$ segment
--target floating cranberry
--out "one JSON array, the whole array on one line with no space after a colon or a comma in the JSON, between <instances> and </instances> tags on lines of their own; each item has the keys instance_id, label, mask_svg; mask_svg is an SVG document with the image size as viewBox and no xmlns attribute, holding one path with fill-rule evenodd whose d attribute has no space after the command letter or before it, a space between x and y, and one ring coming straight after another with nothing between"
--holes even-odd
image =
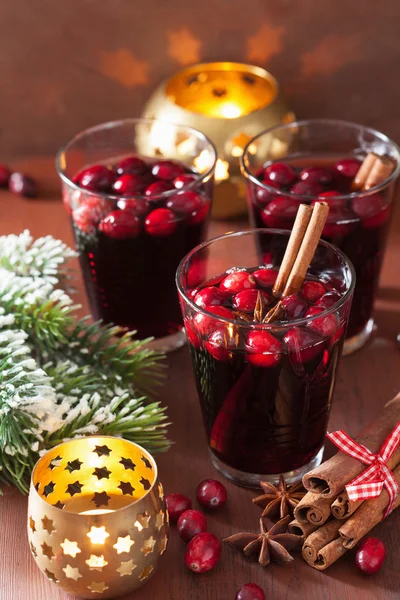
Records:
<instances>
[{"instance_id":1,"label":"floating cranberry","mask_svg":"<svg viewBox=\"0 0 400 600\"><path fill-rule=\"evenodd\" d=\"M335 305L339 300L340 300L341 296L337 291L333 290L331 291L326 293L317 300L314 305L316 307L320 307L324 309L328 309Z\"/></svg>"},{"instance_id":2,"label":"floating cranberry","mask_svg":"<svg viewBox=\"0 0 400 600\"><path fill-rule=\"evenodd\" d=\"M10 169L5 165L1 164L0 165L0 187L7 187L11 173Z\"/></svg>"},{"instance_id":3,"label":"floating cranberry","mask_svg":"<svg viewBox=\"0 0 400 600\"><path fill-rule=\"evenodd\" d=\"M173 493L166 495L165 500L169 516L171 522L176 522L183 513L191 508L192 504L190 499L186 496L182 494L176 493Z\"/></svg>"},{"instance_id":4,"label":"floating cranberry","mask_svg":"<svg viewBox=\"0 0 400 600\"><path fill-rule=\"evenodd\" d=\"M320 282L316 281L305 281L302 286L301 293L302 298L310 304L312 304L317 300L326 293L326 289L324 285Z\"/></svg>"},{"instance_id":5,"label":"floating cranberry","mask_svg":"<svg viewBox=\"0 0 400 600\"><path fill-rule=\"evenodd\" d=\"M144 198L132 198L128 199L122 199L117 201L117 206L122 210L128 210L132 212L138 216L144 216L149 210L149 202Z\"/></svg>"},{"instance_id":6,"label":"floating cranberry","mask_svg":"<svg viewBox=\"0 0 400 600\"><path fill-rule=\"evenodd\" d=\"M140 225L139 219L133 212L125 210L124 211L118 210L108 214L101 222L99 227L102 232L107 236L114 239L123 240L134 237L139 233Z\"/></svg>"},{"instance_id":7,"label":"floating cranberry","mask_svg":"<svg viewBox=\"0 0 400 600\"><path fill-rule=\"evenodd\" d=\"M83 204L72 212L72 217L75 224L80 230L87 234L91 234L95 232L97 228L98 219L97 218L96 213L92 208L88 206Z\"/></svg>"},{"instance_id":8,"label":"floating cranberry","mask_svg":"<svg viewBox=\"0 0 400 600\"><path fill-rule=\"evenodd\" d=\"M165 181L155 181L146 187L144 194L147 196L152 196L161 195L167 191L173 190L173 186L169 183Z\"/></svg>"},{"instance_id":9,"label":"floating cranberry","mask_svg":"<svg viewBox=\"0 0 400 600\"><path fill-rule=\"evenodd\" d=\"M235 597L235 600L265 600L265 595L263 590L257 584L251 583L247 583L242 586L238 591Z\"/></svg>"},{"instance_id":10,"label":"floating cranberry","mask_svg":"<svg viewBox=\"0 0 400 600\"><path fill-rule=\"evenodd\" d=\"M337 330L338 326L338 319L334 313L331 313L326 315L319 318L315 318L308 323L308 327L323 337L328 337L332 335ZM315 317L320 313L324 312L324 308L314 306L310 307L306 313L305 317Z\"/></svg>"},{"instance_id":11,"label":"floating cranberry","mask_svg":"<svg viewBox=\"0 0 400 600\"><path fill-rule=\"evenodd\" d=\"M308 196L317 196L323 192L323 187L317 182L313 181L309 181L298 181L291 187L290 192L294 194Z\"/></svg>"},{"instance_id":12,"label":"floating cranberry","mask_svg":"<svg viewBox=\"0 0 400 600\"><path fill-rule=\"evenodd\" d=\"M154 164L152 168L152 172L153 176L157 178L162 180L171 181L175 179L180 175L184 174L184 170L183 166L172 161L164 160L166 161L160 161Z\"/></svg>"},{"instance_id":13,"label":"floating cranberry","mask_svg":"<svg viewBox=\"0 0 400 600\"><path fill-rule=\"evenodd\" d=\"M75 183L88 190L101 192L102 191L109 191L112 185L114 178L114 174L112 170L103 165L93 165L78 174Z\"/></svg>"},{"instance_id":14,"label":"floating cranberry","mask_svg":"<svg viewBox=\"0 0 400 600\"><path fill-rule=\"evenodd\" d=\"M219 541L212 533L204 532L197 535L189 541L185 554L185 562L188 568L194 572L199 573L204 573L214 568L219 561L221 554L221 546Z\"/></svg>"},{"instance_id":15,"label":"floating cranberry","mask_svg":"<svg viewBox=\"0 0 400 600\"><path fill-rule=\"evenodd\" d=\"M281 302L281 307L285 309L286 318L287 320L302 318L307 310L308 306L306 302L299 297L299 296L295 294L285 297Z\"/></svg>"},{"instance_id":16,"label":"floating cranberry","mask_svg":"<svg viewBox=\"0 0 400 600\"><path fill-rule=\"evenodd\" d=\"M315 333L299 327L294 327L286 333L283 339L291 362L295 365L300 365L308 362L316 358L321 353L324 348L324 343L320 336Z\"/></svg>"},{"instance_id":17,"label":"floating cranberry","mask_svg":"<svg viewBox=\"0 0 400 600\"><path fill-rule=\"evenodd\" d=\"M199 349L201 346L201 340L196 333L193 328L188 318L186 318L184 322L184 325L187 338L190 343L195 349Z\"/></svg>"},{"instance_id":18,"label":"floating cranberry","mask_svg":"<svg viewBox=\"0 0 400 600\"><path fill-rule=\"evenodd\" d=\"M166 208L158 208L149 213L145 220L145 228L148 233L153 236L165 237L171 235L176 231L177 227L176 217L172 211Z\"/></svg>"},{"instance_id":19,"label":"floating cranberry","mask_svg":"<svg viewBox=\"0 0 400 600\"><path fill-rule=\"evenodd\" d=\"M246 358L249 363L257 367L275 367L281 361L282 355L282 345L280 341L275 338L272 334L265 330L257 329L248 333L246 337Z\"/></svg>"},{"instance_id":20,"label":"floating cranberry","mask_svg":"<svg viewBox=\"0 0 400 600\"><path fill-rule=\"evenodd\" d=\"M299 177L302 181L317 183L322 185L327 186L331 184L333 180L333 172L329 168L314 166L312 167L308 167L302 170Z\"/></svg>"},{"instance_id":21,"label":"floating cranberry","mask_svg":"<svg viewBox=\"0 0 400 600\"><path fill-rule=\"evenodd\" d=\"M351 213L344 199L338 198L339 192L334 190L330 190L319 195L319 200L312 202L312 206L317 202L323 201L327 203L329 207L329 212L327 220L323 230L323 236L328 238L343 237L352 232L357 225L357 223L353 213Z\"/></svg>"},{"instance_id":22,"label":"floating cranberry","mask_svg":"<svg viewBox=\"0 0 400 600\"><path fill-rule=\"evenodd\" d=\"M147 172L147 166L145 162L141 159L137 157L133 156L121 160L116 167L116 172L118 176L127 174L142 175Z\"/></svg>"},{"instance_id":23,"label":"floating cranberry","mask_svg":"<svg viewBox=\"0 0 400 600\"><path fill-rule=\"evenodd\" d=\"M357 173L361 165L361 161L357 159L353 158L343 159L339 161L335 164L334 169L341 175L349 179L353 179Z\"/></svg>"},{"instance_id":24,"label":"floating cranberry","mask_svg":"<svg viewBox=\"0 0 400 600\"><path fill-rule=\"evenodd\" d=\"M203 201L201 206L198 210L193 213L191 217L187 220L187 223L191 225L196 225L201 223L205 220L208 215L210 207L210 202L208 201Z\"/></svg>"},{"instance_id":25,"label":"floating cranberry","mask_svg":"<svg viewBox=\"0 0 400 600\"><path fill-rule=\"evenodd\" d=\"M299 207L301 203L301 200L287 197L277 197L269 203L261 212L261 218L266 227L273 228L288 228L295 218Z\"/></svg>"},{"instance_id":26,"label":"floating cranberry","mask_svg":"<svg viewBox=\"0 0 400 600\"><path fill-rule=\"evenodd\" d=\"M209 336L207 341L205 345L206 349L213 358L219 361L224 362L228 360L229 356L229 339L227 330L224 326L212 332Z\"/></svg>"},{"instance_id":27,"label":"floating cranberry","mask_svg":"<svg viewBox=\"0 0 400 600\"><path fill-rule=\"evenodd\" d=\"M256 288L256 281L252 274L245 271L233 271L226 276L220 283L220 288L221 290L230 294L235 294L243 290L247 289Z\"/></svg>"},{"instance_id":28,"label":"floating cranberry","mask_svg":"<svg viewBox=\"0 0 400 600\"><path fill-rule=\"evenodd\" d=\"M256 306L258 296L260 293L267 305L269 301L268 295L264 292L260 291L256 289L250 289L248 290L244 290L235 295L232 299L232 306L236 309L245 312L253 312Z\"/></svg>"},{"instance_id":29,"label":"floating cranberry","mask_svg":"<svg viewBox=\"0 0 400 600\"><path fill-rule=\"evenodd\" d=\"M175 194L168 199L166 205L169 209L173 210L176 214L184 216L193 214L201 208L203 204L202 196L191 190L187 190Z\"/></svg>"},{"instance_id":30,"label":"floating cranberry","mask_svg":"<svg viewBox=\"0 0 400 600\"><path fill-rule=\"evenodd\" d=\"M207 531L207 524L206 519L203 513L197 510L188 510L181 514L177 522L177 528L179 535L183 541L188 542L195 536L203 532Z\"/></svg>"},{"instance_id":31,"label":"floating cranberry","mask_svg":"<svg viewBox=\"0 0 400 600\"><path fill-rule=\"evenodd\" d=\"M274 199L276 197L275 193L261 186L257 185L255 188L255 199L258 204L264 206ZM276 189L280 189L281 187L277 182L268 180L266 183L269 187Z\"/></svg>"},{"instance_id":32,"label":"floating cranberry","mask_svg":"<svg viewBox=\"0 0 400 600\"><path fill-rule=\"evenodd\" d=\"M14 172L9 176L8 184L10 191L16 194L32 198L37 196L37 187L35 182L29 177L20 172Z\"/></svg>"},{"instance_id":33,"label":"floating cranberry","mask_svg":"<svg viewBox=\"0 0 400 600\"><path fill-rule=\"evenodd\" d=\"M223 484L217 480L207 479L197 485L196 494L197 501L204 507L210 510L215 510L226 504L227 500L227 490Z\"/></svg>"},{"instance_id":34,"label":"floating cranberry","mask_svg":"<svg viewBox=\"0 0 400 600\"><path fill-rule=\"evenodd\" d=\"M196 181L196 176L191 174L187 174L185 173L181 175L180 175L174 179L173 184L176 189L181 189L187 186L191 183L195 181Z\"/></svg>"},{"instance_id":35,"label":"floating cranberry","mask_svg":"<svg viewBox=\"0 0 400 600\"><path fill-rule=\"evenodd\" d=\"M187 285L189 288L193 288L197 287L203 283L205 279L207 268L207 264L205 258L194 258L191 263L188 269L187 274ZM211 285L210 281L208 285Z\"/></svg>"},{"instance_id":36,"label":"floating cranberry","mask_svg":"<svg viewBox=\"0 0 400 600\"><path fill-rule=\"evenodd\" d=\"M197 333L202 336L207 336L221 326L221 321L216 318L213 318L201 312L200 312L193 318L194 325ZM218 317L233 319L233 315L232 312L223 306L207 306L203 308L210 312Z\"/></svg>"},{"instance_id":37,"label":"floating cranberry","mask_svg":"<svg viewBox=\"0 0 400 600\"><path fill-rule=\"evenodd\" d=\"M132 174L124 174L114 181L112 188L115 193L122 196L131 196L140 195L144 192L145 184L140 176Z\"/></svg>"},{"instance_id":38,"label":"floating cranberry","mask_svg":"<svg viewBox=\"0 0 400 600\"><path fill-rule=\"evenodd\" d=\"M194 298L194 303L203 308L207 306L218 306L223 304L225 300L225 294L218 288L213 286L209 286L204 288L197 292Z\"/></svg>"},{"instance_id":39,"label":"floating cranberry","mask_svg":"<svg viewBox=\"0 0 400 600\"><path fill-rule=\"evenodd\" d=\"M252 274L256 280L258 285L269 288L273 286L276 280L278 273L278 269L264 268L263 269L259 269L253 272ZM266 258L264 255L264 263Z\"/></svg>"},{"instance_id":40,"label":"floating cranberry","mask_svg":"<svg viewBox=\"0 0 400 600\"><path fill-rule=\"evenodd\" d=\"M385 198L380 193L376 193L369 196L358 196L352 200L352 210L361 219L363 228L371 229L378 227L386 223L390 215L390 206Z\"/></svg>"},{"instance_id":41,"label":"floating cranberry","mask_svg":"<svg viewBox=\"0 0 400 600\"><path fill-rule=\"evenodd\" d=\"M384 544L379 538L370 537L363 540L358 547L355 558L357 567L366 574L372 575L378 572L381 568L384 562L386 554L386 550Z\"/></svg>"},{"instance_id":42,"label":"floating cranberry","mask_svg":"<svg viewBox=\"0 0 400 600\"><path fill-rule=\"evenodd\" d=\"M264 179L266 183L271 182L269 181L275 182L281 186L289 186L295 181L296 177L294 170L288 165L284 163L277 162L272 164L265 168L264 173Z\"/></svg>"}]
</instances>

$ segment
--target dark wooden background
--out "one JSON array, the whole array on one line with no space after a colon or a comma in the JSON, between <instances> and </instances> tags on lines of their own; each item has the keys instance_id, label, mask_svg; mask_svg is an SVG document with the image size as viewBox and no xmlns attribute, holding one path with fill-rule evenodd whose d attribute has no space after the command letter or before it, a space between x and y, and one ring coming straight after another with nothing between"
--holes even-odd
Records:
<instances>
[{"instance_id":1,"label":"dark wooden background","mask_svg":"<svg viewBox=\"0 0 400 600\"><path fill-rule=\"evenodd\" d=\"M397 0L374 2L370 0L302 0L204 0L198 2L176 0L1 0L0 5L0 160L35 154L52 153L72 135L85 127L105 120L140 115L144 103L157 84L184 65L200 61L221 60L246 61L266 67L279 79L298 116L329 116L359 121L376 127L400 140L399 80L400 48L399 38L400 4Z\"/></svg>"}]
</instances>

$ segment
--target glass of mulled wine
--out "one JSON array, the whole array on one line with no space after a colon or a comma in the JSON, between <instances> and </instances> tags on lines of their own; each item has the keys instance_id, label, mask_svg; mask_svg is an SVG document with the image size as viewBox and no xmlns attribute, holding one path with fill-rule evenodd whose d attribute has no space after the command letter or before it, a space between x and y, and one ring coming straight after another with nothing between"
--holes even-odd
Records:
<instances>
[{"instance_id":1,"label":"glass of mulled wine","mask_svg":"<svg viewBox=\"0 0 400 600\"><path fill-rule=\"evenodd\" d=\"M322 236L342 250L353 263L357 279L344 349L344 355L359 349L368 340L373 328L372 310L382 264L399 172L400 156L398 146L383 134L357 124L342 121L317 119L292 123L267 130L251 140L245 149L242 159L242 171L247 180L247 192L250 220L253 227L291 229L300 203L314 203L318 200L328 202L330 211ZM389 176L367 191L353 191L353 180L364 159L371 151L390 163Z\"/></svg>"},{"instance_id":2,"label":"glass of mulled wine","mask_svg":"<svg viewBox=\"0 0 400 600\"><path fill-rule=\"evenodd\" d=\"M266 324L262 322L264 315L277 301L271 293L290 235L282 230L256 229L226 235L201 244L183 259L177 271L177 285L188 343L190 349L207 438L214 466L226 477L241 485L258 487L260 479L275 483L283 473L288 482L296 481L321 461L337 370L342 350L354 287L354 269L342 252L328 243L320 241L300 292L285 299L279 320Z\"/></svg>"},{"instance_id":3,"label":"glass of mulled wine","mask_svg":"<svg viewBox=\"0 0 400 600\"><path fill-rule=\"evenodd\" d=\"M94 319L119 325L129 330L135 330L140 338L155 337L152 346L163 351L175 349L185 342L174 282L176 269L182 257L204 239L211 205L216 152L211 142L201 133L188 127L144 119L127 119L103 124L84 131L71 140L58 154L57 167L62 183L63 202L70 217L86 289ZM201 164L201 172L195 167Z\"/></svg>"}]
</instances>

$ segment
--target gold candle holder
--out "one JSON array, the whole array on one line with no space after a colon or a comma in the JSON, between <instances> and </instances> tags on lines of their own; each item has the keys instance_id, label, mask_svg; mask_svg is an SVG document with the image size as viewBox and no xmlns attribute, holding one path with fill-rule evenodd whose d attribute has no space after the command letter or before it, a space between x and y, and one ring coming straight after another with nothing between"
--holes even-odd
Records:
<instances>
[{"instance_id":1,"label":"gold candle holder","mask_svg":"<svg viewBox=\"0 0 400 600\"><path fill-rule=\"evenodd\" d=\"M140 446L122 439L110 437L89 437L70 441L57 446L40 459L33 470L28 505L28 536L31 552L37 564L46 577L67 592L83 598L113 598L136 590L154 574L160 557L166 550L168 538L168 515L166 511L162 486L158 479L157 466L151 455Z\"/></svg>"},{"instance_id":2,"label":"gold candle holder","mask_svg":"<svg viewBox=\"0 0 400 600\"><path fill-rule=\"evenodd\" d=\"M245 64L229 62L216 62L195 65L180 71L157 88L145 106L143 114L144 117L188 125L202 132L209 137L216 147L218 154L215 172L215 196L212 215L216 218L223 218L240 216L246 212L245 186L240 173L239 160L247 143L260 132L276 125L293 121L296 115L290 110L277 81L269 72L260 67ZM197 160L197 170L201 172L205 171L203 164L208 159L200 154Z\"/></svg>"}]
</instances>

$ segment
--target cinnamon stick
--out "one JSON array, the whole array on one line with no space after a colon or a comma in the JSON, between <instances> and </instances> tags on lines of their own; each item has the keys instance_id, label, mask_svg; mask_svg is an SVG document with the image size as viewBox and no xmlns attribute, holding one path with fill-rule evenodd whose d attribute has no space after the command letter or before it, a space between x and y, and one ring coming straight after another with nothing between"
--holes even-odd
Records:
<instances>
[{"instance_id":1,"label":"cinnamon stick","mask_svg":"<svg viewBox=\"0 0 400 600\"><path fill-rule=\"evenodd\" d=\"M308 522L315 525L320 526L324 524L331 515L331 506L335 498L329 498L310 492L308 492L300 501L294 509L294 517L301 523Z\"/></svg>"},{"instance_id":2,"label":"cinnamon stick","mask_svg":"<svg viewBox=\"0 0 400 600\"><path fill-rule=\"evenodd\" d=\"M288 524L289 532L293 534L302 536L307 537L314 531L318 528L318 526L308 522L309 521L303 522L299 522L296 518Z\"/></svg>"},{"instance_id":3,"label":"cinnamon stick","mask_svg":"<svg viewBox=\"0 0 400 600\"><path fill-rule=\"evenodd\" d=\"M352 182L351 187L352 191L361 190L365 183L370 172L376 161L378 157L374 152L368 153L355 176Z\"/></svg>"},{"instance_id":4,"label":"cinnamon stick","mask_svg":"<svg viewBox=\"0 0 400 600\"><path fill-rule=\"evenodd\" d=\"M341 525L339 521L335 520L331 520L309 535L304 542L302 549L302 555L305 561L312 566L315 566L315 564L318 559L318 553L332 541L338 538L338 532Z\"/></svg>"},{"instance_id":5,"label":"cinnamon stick","mask_svg":"<svg viewBox=\"0 0 400 600\"><path fill-rule=\"evenodd\" d=\"M342 491L347 483L359 475L365 470L366 466L356 459L338 450L338 453L315 469L306 474L303 478L303 485L309 491L322 495L327 498L332 498ZM400 415L400 393L387 403L376 420L371 423L354 439L365 446L373 453L377 453L385 440L399 421ZM400 447L398 447L386 465L391 469L400 463Z\"/></svg>"},{"instance_id":6,"label":"cinnamon stick","mask_svg":"<svg viewBox=\"0 0 400 600\"><path fill-rule=\"evenodd\" d=\"M337 519L345 519L355 512L358 508L363 502L363 500L351 501L348 496L346 490L343 490L337 497L334 501L331 506L331 511L333 516Z\"/></svg>"},{"instance_id":7,"label":"cinnamon stick","mask_svg":"<svg viewBox=\"0 0 400 600\"><path fill-rule=\"evenodd\" d=\"M326 569L339 559L347 550L344 546L341 538L340 537L333 540L326 545L318 551L315 561L311 562L307 560L308 564L316 569L321 571Z\"/></svg>"},{"instance_id":8,"label":"cinnamon stick","mask_svg":"<svg viewBox=\"0 0 400 600\"><path fill-rule=\"evenodd\" d=\"M394 167L393 162L386 158L387 157L380 156L372 152L368 153L358 171L351 185L351 190L356 191L360 190L367 191L386 180L392 172Z\"/></svg>"}]
</instances>

